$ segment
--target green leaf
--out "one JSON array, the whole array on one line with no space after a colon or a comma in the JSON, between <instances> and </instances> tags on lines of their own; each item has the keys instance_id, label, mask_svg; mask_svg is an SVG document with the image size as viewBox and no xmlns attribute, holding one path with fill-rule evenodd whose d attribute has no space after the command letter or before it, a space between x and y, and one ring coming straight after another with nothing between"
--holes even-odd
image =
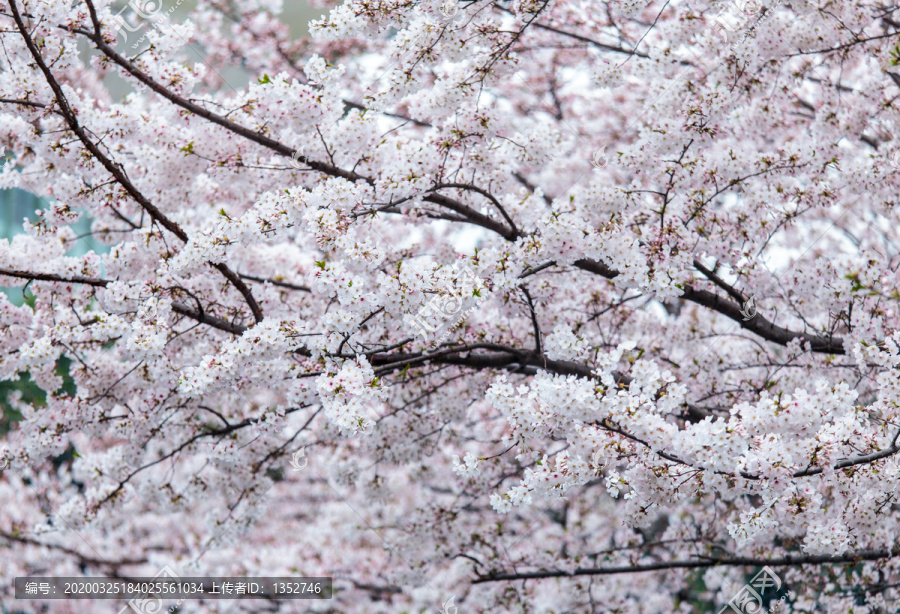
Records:
<instances>
[{"instance_id":1,"label":"green leaf","mask_svg":"<svg viewBox=\"0 0 900 614\"><path fill-rule=\"evenodd\" d=\"M317 266L321 269L324 270L326 265L326 261L324 259L321 261L314 261L316 266Z\"/></svg>"},{"instance_id":2,"label":"green leaf","mask_svg":"<svg viewBox=\"0 0 900 614\"><path fill-rule=\"evenodd\" d=\"M271 80L268 74L264 74L262 78L258 78L258 83L261 85L271 83Z\"/></svg>"}]
</instances>

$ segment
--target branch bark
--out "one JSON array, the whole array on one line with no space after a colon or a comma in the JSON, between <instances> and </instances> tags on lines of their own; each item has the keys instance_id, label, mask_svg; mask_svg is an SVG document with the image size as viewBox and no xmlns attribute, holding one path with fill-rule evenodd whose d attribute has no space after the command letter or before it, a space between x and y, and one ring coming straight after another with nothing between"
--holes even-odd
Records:
<instances>
[{"instance_id":1,"label":"branch bark","mask_svg":"<svg viewBox=\"0 0 900 614\"><path fill-rule=\"evenodd\" d=\"M53 274L30 272L0 268L0 276L7 276L15 278L62 283L70 283L87 285L95 287L106 287L112 281L108 280L78 276L66 278ZM241 335L246 331L247 327L229 322L225 320L205 313L181 303L173 303L172 308L174 312L184 315L200 323L237 335Z\"/></svg>"},{"instance_id":2,"label":"branch bark","mask_svg":"<svg viewBox=\"0 0 900 614\"><path fill-rule=\"evenodd\" d=\"M578 568L572 572L554 570L514 573L501 573L477 577L472 584L507 581L583 576L595 576L637 573L675 569L697 569L724 566L757 566L782 567L829 564L854 564L864 561L872 561L892 558L900 556L900 548L877 550L864 550L833 557L825 555L787 556L771 558L738 557L724 558L712 558L696 560L680 560L621 566L594 568Z\"/></svg>"},{"instance_id":3,"label":"branch bark","mask_svg":"<svg viewBox=\"0 0 900 614\"><path fill-rule=\"evenodd\" d=\"M72 131L83 145L106 169L136 202L159 224L184 242L188 242L189 238L185 232L154 205L137 189L127 176L123 167L109 159L88 136L78 120L62 90L43 58L26 27L20 14L15 0L10 0L9 5L15 23L29 51L53 92L61 114ZM257 322L263 321L263 314L252 293L240 278L223 263L209 263L215 268L220 271L243 296ZM93 20L95 16L93 5L89 3Z\"/></svg>"},{"instance_id":4,"label":"branch bark","mask_svg":"<svg viewBox=\"0 0 900 614\"><path fill-rule=\"evenodd\" d=\"M809 345L812 352L841 355L845 354L842 337L821 337L802 332L793 331L775 324L758 313L749 320L745 320L741 310L742 306L726 299L719 294L687 285L684 289L681 298L717 312L738 323L743 328L767 340L783 346L798 338ZM609 279L613 279L620 274L601 262L581 258L573 264L577 267Z\"/></svg>"}]
</instances>

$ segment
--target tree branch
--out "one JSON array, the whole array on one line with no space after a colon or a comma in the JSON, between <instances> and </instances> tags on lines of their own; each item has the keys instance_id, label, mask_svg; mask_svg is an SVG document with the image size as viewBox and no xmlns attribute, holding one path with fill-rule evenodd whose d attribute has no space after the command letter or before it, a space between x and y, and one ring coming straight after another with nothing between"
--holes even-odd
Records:
<instances>
[{"instance_id":1,"label":"tree branch","mask_svg":"<svg viewBox=\"0 0 900 614\"><path fill-rule=\"evenodd\" d=\"M101 558L96 558L85 555L74 549L65 546L48 543L44 543L24 536L15 534L0 530L0 538L4 539L11 542L55 550L74 556L81 564L97 567L101 566L116 567L127 565L137 565L147 563L147 558L131 559L123 559L115 561L108 561Z\"/></svg>"},{"instance_id":2,"label":"tree branch","mask_svg":"<svg viewBox=\"0 0 900 614\"><path fill-rule=\"evenodd\" d=\"M724 566L758 566L781 567L829 564L854 564L864 561L880 560L900 556L900 548L876 550L863 550L833 557L826 555L788 556L767 559L748 557L714 558L695 560L677 560L633 565L598 568L578 568L571 572L553 570L516 573L500 573L475 577L473 584L504 581L566 577L611 575L677 569L695 569Z\"/></svg>"},{"instance_id":3,"label":"tree branch","mask_svg":"<svg viewBox=\"0 0 900 614\"><path fill-rule=\"evenodd\" d=\"M30 272L0 268L0 276L7 276L16 278L50 282L82 284L97 287L105 287L112 281L101 279L78 276L66 278L53 274ZM206 324L218 329L237 335L243 334L248 328L207 314L180 303L173 303L172 310L177 313L184 315L200 323Z\"/></svg>"},{"instance_id":4,"label":"tree branch","mask_svg":"<svg viewBox=\"0 0 900 614\"><path fill-rule=\"evenodd\" d=\"M105 156L98 147L87 135L70 106L59 84L48 67L24 24L15 0L10 0L10 9L17 27L29 51L53 92L61 113L69 127L85 147L107 170L126 191L154 220L184 242L188 242L189 238L185 232L154 205L132 184L122 167ZM246 284L223 263L209 263L226 277L243 296L257 322L263 321L263 314ZM92 19L97 20L92 2L87 1L91 11Z\"/></svg>"},{"instance_id":5,"label":"tree branch","mask_svg":"<svg viewBox=\"0 0 900 614\"><path fill-rule=\"evenodd\" d=\"M841 355L845 354L842 338L830 336L826 338L790 330L777 325L758 314L750 320L745 320L741 310L741 305L732 302L713 292L697 289L690 285L686 285L680 298L702 306L717 312L740 324L742 328L750 331L767 340L783 346L798 338L809 344L812 352ZM620 273L599 262L582 258L573 264L577 267L609 279L617 277Z\"/></svg>"}]
</instances>

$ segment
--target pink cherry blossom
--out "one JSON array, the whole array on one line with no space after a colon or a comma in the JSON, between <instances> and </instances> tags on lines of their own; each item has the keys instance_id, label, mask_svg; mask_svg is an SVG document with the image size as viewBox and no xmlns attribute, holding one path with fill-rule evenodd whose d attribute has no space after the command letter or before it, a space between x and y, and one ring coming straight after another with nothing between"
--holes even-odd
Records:
<instances>
[{"instance_id":1,"label":"pink cherry blossom","mask_svg":"<svg viewBox=\"0 0 900 614\"><path fill-rule=\"evenodd\" d=\"M329 601L189 600L184 612L472 612L701 612L778 610L796 612L890 612L900 600L900 291L900 115L900 26L893 7L873 2L766 0L761 2L363 1L324 2L306 37L289 28L280 0L114 3L109 0L0 0L0 141L6 152L0 187L25 189L41 206L0 245L0 373L4 389L0 439L0 603L5 612L119 612L126 600L15 600L13 578L25 576L152 577L167 567L182 576L332 576L336 591ZM763 598L737 606L749 586ZM91 249L74 227L90 223Z\"/></svg>"}]
</instances>

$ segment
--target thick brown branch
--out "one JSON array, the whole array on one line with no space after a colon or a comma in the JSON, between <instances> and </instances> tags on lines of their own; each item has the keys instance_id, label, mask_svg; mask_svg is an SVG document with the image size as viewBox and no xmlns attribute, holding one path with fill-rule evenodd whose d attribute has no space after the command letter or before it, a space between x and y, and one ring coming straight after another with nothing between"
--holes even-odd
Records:
<instances>
[{"instance_id":1,"label":"thick brown branch","mask_svg":"<svg viewBox=\"0 0 900 614\"><path fill-rule=\"evenodd\" d=\"M16 99L0 98L0 103L5 104L14 104L18 105L25 106L37 109L48 109L47 105L41 103L25 100ZM50 109L50 112L60 115L62 114L59 111L55 109Z\"/></svg>"},{"instance_id":2,"label":"thick brown branch","mask_svg":"<svg viewBox=\"0 0 900 614\"><path fill-rule=\"evenodd\" d=\"M89 152L109 171L135 201L143 207L154 220L184 242L188 242L188 237L180 227L171 220L141 194L128 178L121 167L110 160L102 153L97 145L88 137L71 108L59 84L49 69L31 37L20 15L15 0L11 0L10 5L12 15L29 51L53 92L62 115L71 129Z\"/></svg>"},{"instance_id":3,"label":"thick brown branch","mask_svg":"<svg viewBox=\"0 0 900 614\"><path fill-rule=\"evenodd\" d=\"M540 369L559 375L572 375L589 379L598 379L588 365L565 361L551 360L541 353L490 343L477 343L468 345L451 347L430 353L401 353L379 352L370 354L369 359L379 375L395 372L406 367L430 363L458 366L473 369L509 369L520 371ZM235 335L242 335L248 328L211 315L181 303L172 303L173 311L199 322ZM27 272L0 268L0 275L39 281L82 284L100 287L104 287L111 281L80 276L65 278L52 274ZM900 452L900 429L890 446L882 450L851 458L842 459L833 465L834 470L846 469L857 465L868 464ZM650 449L649 444L606 421L602 426ZM691 463L657 449L656 454L668 461L691 467ZM806 477L822 473L823 467L814 467L793 473L794 478ZM620 373L613 373L618 384L627 386L630 381L629 377ZM760 476L742 472L738 475L749 480L760 480ZM703 412L689 404L688 411ZM738 477L731 473L717 470L719 474ZM297 350L300 355L310 355L304 350ZM353 358L339 355L338 358ZM604 267L597 262L596 267Z\"/></svg>"},{"instance_id":4,"label":"thick brown branch","mask_svg":"<svg viewBox=\"0 0 900 614\"><path fill-rule=\"evenodd\" d=\"M491 201L501 214L509 226L505 233L511 241L518 237L518 230L514 222L505 210L500 201L488 191L474 185L454 182L455 183L444 183L436 185L433 189L450 188L454 188L464 190L472 191L481 195Z\"/></svg>"},{"instance_id":5,"label":"thick brown branch","mask_svg":"<svg viewBox=\"0 0 900 614\"><path fill-rule=\"evenodd\" d=\"M304 156L296 156L296 150L258 132L240 125L176 94L152 79L131 62L116 52L98 33L75 27L73 31L87 37L111 60L153 91L178 106L187 110L240 136L287 157L291 157L317 171L330 176L343 178L352 181L362 180L374 185L374 180L351 171L347 171L335 165L310 159ZM461 214L469 222L496 232L509 240L515 240L519 233L507 228L501 223L472 209L453 199L439 194L426 194L422 199ZM100 24L95 20L95 27L99 32ZM88 6L92 8L92 3L88 1Z\"/></svg>"},{"instance_id":6,"label":"thick brown branch","mask_svg":"<svg viewBox=\"0 0 900 614\"><path fill-rule=\"evenodd\" d=\"M469 345L449 348L432 353L382 354L373 354L370 358L371 365L380 367L377 373L385 373L406 367L427 363L453 365L476 369L520 369L524 367L534 367L559 375L575 375L580 377L596 379L589 366L571 362L551 360L545 356L533 352L496 344L484 343L477 343Z\"/></svg>"},{"instance_id":7,"label":"thick brown branch","mask_svg":"<svg viewBox=\"0 0 900 614\"><path fill-rule=\"evenodd\" d=\"M246 332L247 327L237 324L228 321L193 309L185 304L179 303L172 303L172 310L175 312L190 318L200 323L205 324L217 329L239 336Z\"/></svg>"},{"instance_id":8,"label":"thick brown branch","mask_svg":"<svg viewBox=\"0 0 900 614\"><path fill-rule=\"evenodd\" d=\"M107 280L77 276L66 278L53 274L42 273L22 271L0 268L0 276L7 276L22 279L66 283L72 283L102 287L106 287L110 282Z\"/></svg>"},{"instance_id":9,"label":"thick brown branch","mask_svg":"<svg viewBox=\"0 0 900 614\"><path fill-rule=\"evenodd\" d=\"M900 451L900 446L897 441L900 437L900 429L893 438L891 445L882 450L849 458L842 458L831 467L836 471L874 462L892 456ZM687 467L709 471L705 468L695 466L689 462L659 449L654 450L648 442L635 436L620 428L608 420L604 420L600 425L607 430L614 432L651 450L660 457L671 462ZM745 472L733 473L721 470L715 470L714 473L725 476L734 477L738 476L750 480L762 480L762 476ZM791 477L796 478L807 477L820 474L825 470L820 466L794 472Z\"/></svg>"},{"instance_id":10,"label":"thick brown branch","mask_svg":"<svg viewBox=\"0 0 900 614\"><path fill-rule=\"evenodd\" d=\"M843 339L839 337L821 337L791 330L779 326L758 314L747 321L741 311L741 306L730 301L715 293L686 286L682 298L713 310L739 323L741 327L752 332L769 341L782 345L786 345L795 339L800 339L805 343L809 344L811 351L820 353L844 355Z\"/></svg>"},{"instance_id":11,"label":"thick brown branch","mask_svg":"<svg viewBox=\"0 0 900 614\"><path fill-rule=\"evenodd\" d=\"M311 292L310 287L290 283L270 278L266 278L245 274L239 274L241 278L261 283L269 283L273 285L303 292Z\"/></svg>"},{"instance_id":12,"label":"thick brown branch","mask_svg":"<svg viewBox=\"0 0 900 614\"><path fill-rule=\"evenodd\" d=\"M72 30L87 37L110 59L152 90L173 103L254 142L285 156L291 156L295 153L293 149L251 129L244 127L177 95L152 79L128 60L117 53L100 35L100 27L92 3L87 1L95 29L94 33L79 27ZM696 289L689 286L684 291L682 298L716 311L738 323L744 328L769 341L784 345L795 339L799 338L810 345L812 351L833 354L844 354L843 341L840 337L824 337L793 331L776 325L758 314L749 320L744 319L740 307L709 291ZM466 221L493 231L508 240L516 240L519 234L515 229L469 208L455 200L439 194L428 194L422 197L424 201L433 203L460 214ZM304 164L327 175L344 178L352 181L361 180L371 184L373 180L353 172L344 170L334 165L304 158L299 158ZM612 280L619 273L596 261L583 259L574 263L578 267ZM248 288L241 282L239 277L232 273L227 276L246 297L250 297L251 311L255 304ZM259 321L261 316L254 310L254 317ZM479 193L486 195L485 191L478 188ZM560 31L556 33L571 35ZM465 189L474 189L467 185Z\"/></svg>"},{"instance_id":13,"label":"thick brown branch","mask_svg":"<svg viewBox=\"0 0 900 614\"><path fill-rule=\"evenodd\" d=\"M786 567L792 566L832 564L854 564L864 561L871 561L892 558L900 556L900 548L857 551L834 557L826 555L786 556L774 558L734 557L726 558L713 558L694 560L679 560L620 566L614 566L598 568L578 568L571 572L553 570L533 572L511 573L501 573L478 577L472 581L476 584L490 582L582 576L609 575L678 569L695 569L724 566Z\"/></svg>"},{"instance_id":14,"label":"thick brown branch","mask_svg":"<svg viewBox=\"0 0 900 614\"><path fill-rule=\"evenodd\" d=\"M70 106L59 84L44 60L26 27L18 10L15 0L10 0L10 8L12 15L29 51L54 94L61 114L70 128L88 151L97 159L136 202L159 224L184 242L189 240L187 234L146 198L132 183L121 166L109 159L87 135ZM221 272L244 297L256 321L262 321L263 315L250 290L227 266L220 262L212 265Z\"/></svg>"},{"instance_id":15,"label":"thick brown branch","mask_svg":"<svg viewBox=\"0 0 900 614\"><path fill-rule=\"evenodd\" d=\"M83 35L92 41L105 55L135 78L160 96L200 117L227 129L240 136L287 157L292 157L296 150L249 128L240 125L176 94L155 81L131 62L119 54L96 33L76 27L73 31ZM331 176L340 177L353 181L363 178L354 172L346 171L334 165L310 159L304 156L297 156L295 159L315 170ZM99 28L99 23L94 23L95 27Z\"/></svg>"},{"instance_id":16,"label":"thick brown branch","mask_svg":"<svg viewBox=\"0 0 900 614\"><path fill-rule=\"evenodd\" d=\"M753 318L746 320L741 310L742 306L715 293L686 285L681 298L715 311L738 323L743 328L752 332L769 341L782 345L786 345L793 340L798 338L809 345L813 352L844 355L843 339L839 337L821 337L791 330L778 326L757 313ZM576 267L613 280L619 273L600 262L584 259L574 262Z\"/></svg>"},{"instance_id":17,"label":"thick brown branch","mask_svg":"<svg viewBox=\"0 0 900 614\"><path fill-rule=\"evenodd\" d=\"M79 276L75 276L66 278L53 274L22 271L0 268L0 276L7 276L22 279L63 283L71 283L87 285L98 287L105 287L112 281L108 280ZM236 335L242 335L248 328L219 318L205 313L180 303L173 303L172 310L177 313L184 315L196 321Z\"/></svg>"},{"instance_id":18,"label":"thick brown branch","mask_svg":"<svg viewBox=\"0 0 900 614\"><path fill-rule=\"evenodd\" d=\"M74 549L65 546L49 543L45 543L20 535L0 530L0 538L4 539L10 542L55 550L68 554L75 557L81 564L97 567L104 566L113 568L128 565L139 565L147 562L146 558L130 559L123 559L110 561L85 555Z\"/></svg>"}]
</instances>

